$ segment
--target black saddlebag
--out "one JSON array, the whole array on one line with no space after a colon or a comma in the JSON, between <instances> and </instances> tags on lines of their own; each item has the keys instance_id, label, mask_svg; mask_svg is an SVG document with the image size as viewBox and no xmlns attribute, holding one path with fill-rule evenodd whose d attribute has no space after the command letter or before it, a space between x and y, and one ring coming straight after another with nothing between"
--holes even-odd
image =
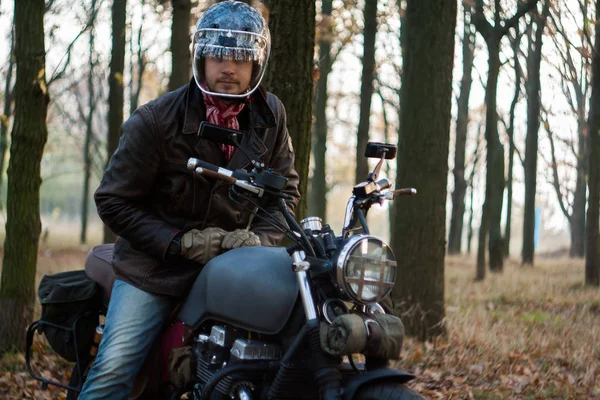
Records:
<instances>
[{"instance_id":1,"label":"black saddlebag","mask_svg":"<svg viewBox=\"0 0 600 400\"><path fill-rule=\"evenodd\" d=\"M84 270L62 272L51 275L46 275L42 278L38 290L39 299L42 306L41 318L38 322L38 330L43 332L53 350L66 360L74 362L81 358L89 352L93 339L95 329L98 324L101 305L101 291L96 283L87 277Z\"/></svg>"}]
</instances>

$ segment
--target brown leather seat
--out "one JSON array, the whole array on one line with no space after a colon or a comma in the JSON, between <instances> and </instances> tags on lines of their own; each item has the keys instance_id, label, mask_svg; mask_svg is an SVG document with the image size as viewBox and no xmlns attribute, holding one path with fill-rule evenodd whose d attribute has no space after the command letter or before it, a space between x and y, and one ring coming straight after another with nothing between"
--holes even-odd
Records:
<instances>
[{"instance_id":1,"label":"brown leather seat","mask_svg":"<svg viewBox=\"0 0 600 400\"><path fill-rule=\"evenodd\" d=\"M114 243L109 243L96 246L89 252L85 262L85 272L87 277L97 282L102 289L103 293L103 299L106 305L110 298L115 278L112 263L112 258Z\"/></svg>"}]
</instances>

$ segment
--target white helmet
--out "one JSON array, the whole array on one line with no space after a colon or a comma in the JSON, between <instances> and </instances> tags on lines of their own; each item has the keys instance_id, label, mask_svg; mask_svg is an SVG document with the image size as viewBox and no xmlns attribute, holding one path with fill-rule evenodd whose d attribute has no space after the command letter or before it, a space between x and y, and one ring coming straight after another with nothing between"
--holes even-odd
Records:
<instances>
[{"instance_id":1,"label":"white helmet","mask_svg":"<svg viewBox=\"0 0 600 400\"><path fill-rule=\"evenodd\" d=\"M259 12L250 6L240 1L225 1L211 6L206 10L197 23L193 39L193 72L196 83L202 92L211 95L233 98L245 98L256 90L263 78L269 57L271 41L268 26ZM201 82L205 81L204 61L206 57L242 61L253 61L253 70L249 90L241 94L228 94L212 92L207 88L202 87Z\"/></svg>"}]
</instances>

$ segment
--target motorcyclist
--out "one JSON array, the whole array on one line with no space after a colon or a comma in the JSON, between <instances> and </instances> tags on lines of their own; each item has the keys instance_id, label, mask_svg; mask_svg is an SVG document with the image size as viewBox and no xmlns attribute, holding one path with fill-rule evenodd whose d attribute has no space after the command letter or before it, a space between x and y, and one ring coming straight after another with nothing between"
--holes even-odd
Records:
<instances>
[{"instance_id":1,"label":"motorcyclist","mask_svg":"<svg viewBox=\"0 0 600 400\"><path fill-rule=\"evenodd\" d=\"M278 244L284 235L258 218L250 219L250 205L230 199L227 184L195 176L186 168L188 158L193 157L230 169L249 168L249 159L237 149L198 137L199 124L204 121L243 131L242 145L253 152L253 157L289 179L284 192L290 196L289 206L292 211L298 203L298 176L293 166L294 155L286 125L285 109L279 99L260 85L269 58L270 38L268 27L258 11L242 2L229 1L216 4L206 10L198 21L193 38L193 78L190 83L141 107L123 124L120 144L110 161L95 196L99 215L108 227L118 235L113 252L113 266L116 277L106 318L104 335L79 399L125 399L131 393L134 377L138 374L156 336L179 298L186 294L204 264L222 251L241 246ZM267 203L263 206L275 216L281 215L274 204Z\"/></svg>"}]
</instances>

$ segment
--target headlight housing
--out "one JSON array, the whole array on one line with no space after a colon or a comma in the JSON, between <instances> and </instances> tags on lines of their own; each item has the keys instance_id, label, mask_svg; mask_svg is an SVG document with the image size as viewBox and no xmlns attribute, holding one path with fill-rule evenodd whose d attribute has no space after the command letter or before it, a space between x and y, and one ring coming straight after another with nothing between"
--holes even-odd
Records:
<instances>
[{"instance_id":1,"label":"headlight housing","mask_svg":"<svg viewBox=\"0 0 600 400\"><path fill-rule=\"evenodd\" d=\"M352 300L367 305L377 302L389 295L395 283L397 264L393 253L388 245L378 238L370 235L354 235L344 243L337 259L337 281L339 289Z\"/></svg>"}]
</instances>

